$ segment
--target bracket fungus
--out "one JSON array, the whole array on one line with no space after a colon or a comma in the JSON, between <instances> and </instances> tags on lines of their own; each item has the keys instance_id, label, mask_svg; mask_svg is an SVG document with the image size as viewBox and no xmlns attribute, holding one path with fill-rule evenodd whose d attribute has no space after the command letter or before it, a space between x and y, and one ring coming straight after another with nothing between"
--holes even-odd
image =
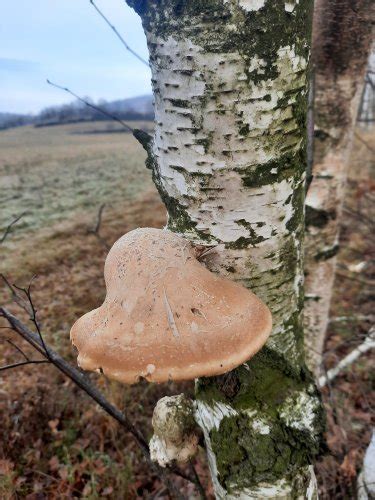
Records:
<instances>
[{"instance_id":1,"label":"bracket fungus","mask_svg":"<svg viewBox=\"0 0 375 500\"><path fill-rule=\"evenodd\" d=\"M107 293L103 304L98 308L86 314L73 325L71 332L71 340L78 350L78 364L85 370L101 371L110 378L131 384L135 383L141 378L156 382L187 380L198 377L219 375L233 369L249 359L264 345L271 331L272 321L270 311L264 303L245 287L211 272L197 260L193 246L189 241L167 230L141 228L127 233L114 244L107 257L104 270Z\"/></svg>"}]
</instances>

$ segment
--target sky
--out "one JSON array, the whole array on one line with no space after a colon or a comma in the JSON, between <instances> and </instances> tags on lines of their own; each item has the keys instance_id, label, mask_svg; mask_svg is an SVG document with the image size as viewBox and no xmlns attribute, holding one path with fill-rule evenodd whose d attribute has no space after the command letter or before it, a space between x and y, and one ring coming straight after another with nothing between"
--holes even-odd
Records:
<instances>
[{"instance_id":1,"label":"sky","mask_svg":"<svg viewBox=\"0 0 375 500\"><path fill-rule=\"evenodd\" d=\"M46 83L47 78L58 84L69 88L77 94L95 99L113 100L151 93L150 70L123 47L112 31L98 14L88 0L0 0L0 112L35 113L48 106L72 101L72 97L60 90L53 88ZM139 17L126 5L125 0L96 0L97 5L116 27L131 48L135 50L147 61L147 46Z\"/></svg>"}]
</instances>

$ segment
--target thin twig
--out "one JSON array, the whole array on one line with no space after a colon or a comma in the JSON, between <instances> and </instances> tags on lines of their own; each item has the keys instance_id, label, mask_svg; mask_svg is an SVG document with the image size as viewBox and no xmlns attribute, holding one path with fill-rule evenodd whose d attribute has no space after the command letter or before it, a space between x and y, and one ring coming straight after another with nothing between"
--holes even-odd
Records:
<instances>
[{"instance_id":1,"label":"thin twig","mask_svg":"<svg viewBox=\"0 0 375 500\"><path fill-rule=\"evenodd\" d=\"M337 351L338 351L344 347L350 347L348 346L358 345L358 341L366 337L361 335L360 335L356 335L348 339L342 341L337 344L333 347L329 349L326 349L324 353L323 354L323 358L325 358L332 354L336 355Z\"/></svg>"},{"instance_id":2,"label":"thin twig","mask_svg":"<svg viewBox=\"0 0 375 500\"><path fill-rule=\"evenodd\" d=\"M355 218L357 222L362 223L366 225L372 226L375 224L373 219L362 212L352 209L348 207L344 207L344 211L354 218Z\"/></svg>"},{"instance_id":3,"label":"thin twig","mask_svg":"<svg viewBox=\"0 0 375 500\"><path fill-rule=\"evenodd\" d=\"M334 395L332 386L331 382L327 377L327 384L326 384L328 391L328 396L330 404L330 406L332 410L332 415L335 425L337 425L342 431L339 421L339 419L337 411L336 399ZM327 370L325 362L325 360L323 357L322 364L322 369L325 374L327 374Z\"/></svg>"},{"instance_id":4,"label":"thin twig","mask_svg":"<svg viewBox=\"0 0 375 500\"><path fill-rule=\"evenodd\" d=\"M26 474L27 473L33 473L38 474L49 479L50 480L56 483L60 483L61 479L59 478L54 477L49 474L43 472L36 469L28 468L30 469L25 469ZM82 491L79 490L70 485L70 490L71 492L75 492L78 494L77 498L83 497L82 496ZM19 496L15 499L18 500Z\"/></svg>"},{"instance_id":5,"label":"thin twig","mask_svg":"<svg viewBox=\"0 0 375 500\"><path fill-rule=\"evenodd\" d=\"M30 359L24 351L12 341L10 339L6 339L7 344L8 343L22 355L26 361L30 361Z\"/></svg>"},{"instance_id":6,"label":"thin twig","mask_svg":"<svg viewBox=\"0 0 375 500\"><path fill-rule=\"evenodd\" d=\"M91 4L106 23L113 31L127 50L133 55L140 61L148 67L149 67L149 63L130 47L115 27L103 13L95 3L94 0L90 0Z\"/></svg>"},{"instance_id":7,"label":"thin twig","mask_svg":"<svg viewBox=\"0 0 375 500\"><path fill-rule=\"evenodd\" d=\"M14 288L3 274L0 274L1 279L3 280L6 286L9 290L10 291L12 296L12 300L28 314L29 314L30 316L31 312L26 301L15 292Z\"/></svg>"},{"instance_id":8,"label":"thin twig","mask_svg":"<svg viewBox=\"0 0 375 500\"><path fill-rule=\"evenodd\" d=\"M200 480L200 478L196 470L192 461L190 459L189 464L190 464L190 468L194 477L195 477L197 489L198 489L201 499L202 500L206 500L207 498L204 487L203 486Z\"/></svg>"},{"instance_id":9,"label":"thin twig","mask_svg":"<svg viewBox=\"0 0 375 500\"><path fill-rule=\"evenodd\" d=\"M344 273L338 272L335 274L341 278L348 280L353 281L360 283L364 285L373 286L375 282L374 280L369 280L362 278L363 279L354 276L350 276Z\"/></svg>"},{"instance_id":10,"label":"thin twig","mask_svg":"<svg viewBox=\"0 0 375 500\"><path fill-rule=\"evenodd\" d=\"M37 317L37 311L34 305L31 295L31 286L36 276L33 276L27 288L23 288L18 286L14 284L13 289L15 288L20 291L24 293L27 298L28 303L30 307L29 313L30 319L33 323L36 329L41 343L44 349L44 353L48 359L50 359L49 352L45 343L44 340Z\"/></svg>"},{"instance_id":11,"label":"thin twig","mask_svg":"<svg viewBox=\"0 0 375 500\"><path fill-rule=\"evenodd\" d=\"M99 391L95 388L84 374L76 368L69 364L54 351L50 348L48 348L51 363L52 363L78 386L82 389L124 427L134 436L143 451L148 450L148 446L145 440L121 412L109 403ZM41 342L40 338L34 333L16 317L9 312L6 308L0 306L0 316L4 317L9 323L12 329L44 356L47 356L44 346Z\"/></svg>"},{"instance_id":12,"label":"thin twig","mask_svg":"<svg viewBox=\"0 0 375 500\"><path fill-rule=\"evenodd\" d=\"M88 232L89 234L93 234L106 249L109 250L110 246L105 239L101 236L100 232L102 221L102 217L104 209L106 205L102 204L99 208L97 216L97 220L94 229L89 229Z\"/></svg>"},{"instance_id":13,"label":"thin twig","mask_svg":"<svg viewBox=\"0 0 375 500\"><path fill-rule=\"evenodd\" d=\"M102 220L102 216L105 206L105 204L102 204L99 208L98 212L97 221L96 225L94 229L94 233L99 233Z\"/></svg>"},{"instance_id":14,"label":"thin twig","mask_svg":"<svg viewBox=\"0 0 375 500\"><path fill-rule=\"evenodd\" d=\"M134 129L125 122L116 116L97 106L90 103L76 94L68 88L64 87L52 82L47 78L47 83L52 86L68 93L83 103L87 106L101 113L111 119L119 123L127 130L133 133Z\"/></svg>"},{"instance_id":15,"label":"thin twig","mask_svg":"<svg viewBox=\"0 0 375 500\"><path fill-rule=\"evenodd\" d=\"M374 148L367 143L356 131L354 134L357 139L363 144L365 145L367 149L368 149L372 152L375 153L375 148Z\"/></svg>"},{"instance_id":16,"label":"thin twig","mask_svg":"<svg viewBox=\"0 0 375 500\"><path fill-rule=\"evenodd\" d=\"M18 216L6 227L5 231L0 239L0 244L4 243L4 242L10 233L12 228L21 218L25 216L28 212L23 212Z\"/></svg>"},{"instance_id":17,"label":"thin twig","mask_svg":"<svg viewBox=\"0 0 375 500\"><path fill-rule=\"evenodd\" d=\"M0 372L3 371L27 365L34 364L41 364L50 363L50 361L48 360L29 360L27 361L19 362L7 365L1 366L0 367Z\"/></svg>"},{"instance_id":18,"label":"thin twig","mask_svg":"<svg viewBox=\"0 0 375 500\"><path fill-rule=\"evenodd\" d=\"M375 315L362 315L358 314L360 315L346 316L339 316L331 317L328 321L332 323L335 322L351 322L372 321L375 319Z\"/></svg>"}]
</instances>

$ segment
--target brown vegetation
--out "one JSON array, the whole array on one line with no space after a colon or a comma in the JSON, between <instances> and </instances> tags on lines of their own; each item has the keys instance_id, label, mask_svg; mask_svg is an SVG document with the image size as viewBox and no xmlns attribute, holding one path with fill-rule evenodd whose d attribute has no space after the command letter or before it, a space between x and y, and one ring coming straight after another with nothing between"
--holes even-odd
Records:
<instances>
[{"instance_id":1,"label":"brown vegetation","mask_svg":"<svg viewBox=\"0 0 375 500\"><path fill-rule=\"evenodd\" d=\"M8 187L7 197L18 195L5 203L7 211L1 220L3 229L13 216L27 209L33 212L13 228L2 248L1 269L11 281L24 285L36 274L33 296L46 340L74 364L75 354L70 344L68 332L73 322L85 312L100 304L104 295L103 264L107 251L101 240L89 230L95 227L99 206L105 203L100 231L101 238L110 244L127 231L140 226L162 227L165 222L165 211L143 165L143 153L130 136L125 134L69 135L83 124L35 130L26 128L0 133L0 144L7 144L8 157L0 167L0 176L11 176L18 187ZM67 498L125 498L165 498L165 487L148 469L130 436L124 433L115 423L51 366L41 365L2 373L0 379L0 498L54 499ZM369 329L371 314L371 286L374 280L372 217L370 203L374 197L367 168L371 161L371 153L362 142L357 141L354 150L341 246L340 265L332 311L333 318L345 316L350 319L331 322L325 358L327 368L333 366L360 341ZM319 463L317 469L322 499L352 498L356 476L370 435L371 404L373 404L371 362L369 353L322 391L328 414L328 442L331 453ZM155 402L163 395L192 391L192 384L140 385L128 388L93 374L97 385L150 437L150 420ZM2 365L18 359L12 346L0 342ZM206 466L202 453L196 465L204 483L209 484ZM32 183L39 179L42 204L38 207ZM0 292L1 302L16 311L10 303L8 291L3 287ZM2 330L1 337L15 340L29 351L9 330ZM364 140L374 145L375 134L359 132ZM78 170L79 164L82 174L80 188L74 185ZM351 271L359 262L366 262L361 272ZM191 499L193 492L181 481L180 485ZM60 195L60 206L52 203ZM65 182L70 182L66 192ZM54 189L52 175L56 180Z\"/></svg>"}]
</instances>

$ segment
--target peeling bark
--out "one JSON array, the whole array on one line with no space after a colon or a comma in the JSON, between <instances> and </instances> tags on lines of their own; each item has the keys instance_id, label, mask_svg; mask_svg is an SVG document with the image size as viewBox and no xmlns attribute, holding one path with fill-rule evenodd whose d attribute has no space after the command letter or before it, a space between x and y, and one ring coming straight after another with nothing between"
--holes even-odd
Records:
<instances>
[{"instance_id":1,"label":"peeling bark","mask_svg":"<svg viewBox=\"0 0 375 500\"><path fill-rule=\"evenodd\" d=\"M147 164L168 211L168 228L202 246L215 246L206 256L205 263L212 270L237 281L250 288L269 306L273 315L274 329L267 346L251 360L236 370L224 376L196 381L197 419L204 433L216 498L316 498L317 490L311 464L319 451L323 419L318 393L304 365L302 316L303 298L303 274L304 192L306 161L307 76L309 55L309 29L312 4L310 0L292 0L284 2L269 0L126 0L141 16L149 47L156 120L154 139L143 144L148 152Z\"/></svg>"},{"instance_id":2,"label":"peeling bark","mask_svg":"<svg viewBox=\"0 0 375 500\"><path fill-rule=\"evenodd\" d=\"M324 339L328 321L332 290L334 280L339 236L339 227L345 190L349 158L359 102L362 91L366 67L374 32L375 8L373 0L316 0L314 13L313 48L313 62L315 86L315 125L313 179L306 200L306 230L305 338L307 362L310 369L319 376Z\"/></svg>"},{"instance_id":3,"label":"peeling bark","mask_svg":"<svg viewBox=\"0 0 375 500\"><path fill-rule=\"evenodd\" d=\"M154 410L152 422L154 430L154 434L150 442L150 453L151 459L163 467L167 465L171 465L175 462L180 463L186 463L197 453L199 437L199 433L197 433L196 424L194 417L194 411L193 402L184 396L184 394L179 394L181 395L165 397L159 400Z\"/></svg>"}]
</instances>

